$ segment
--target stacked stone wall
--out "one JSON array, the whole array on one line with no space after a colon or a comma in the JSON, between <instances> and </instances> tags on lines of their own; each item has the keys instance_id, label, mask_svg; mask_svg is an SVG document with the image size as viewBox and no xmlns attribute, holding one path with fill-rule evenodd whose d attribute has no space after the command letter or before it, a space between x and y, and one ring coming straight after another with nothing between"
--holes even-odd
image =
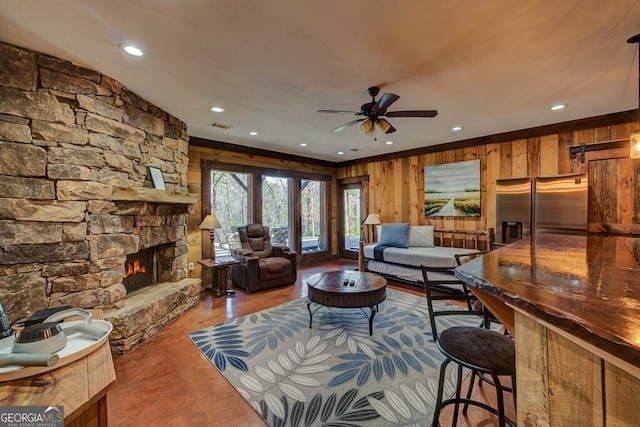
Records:
<instances>
[{"instance_id":1,"label":"stacked stone wall","mask_svg":"<svg viewBox=\"0 0 640 427\"><path fill-rule=\"evenodd\" d=\"M0 296L11 321L44 307L67 304L85 308L101 307L114 308L120 307L126 294L122 281L126 255L154 245L163 245L160 262L168 267L160 280L178 281L186 277L186 255L188 250L186 232L188 205L112 200L113 188L152 187L147 167L153 166L162 170L168 192L187 193L188 139L184 123L129 90L113 79L92 70L49 56L11 45L0 43Z\"/></svg>"}]
</instances>

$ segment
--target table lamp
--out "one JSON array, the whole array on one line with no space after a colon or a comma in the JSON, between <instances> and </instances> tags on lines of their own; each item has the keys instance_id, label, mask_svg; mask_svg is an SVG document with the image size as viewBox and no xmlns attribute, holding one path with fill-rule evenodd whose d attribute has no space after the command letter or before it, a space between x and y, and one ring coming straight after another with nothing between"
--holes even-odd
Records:
<instances>
[{"instance_id":1,"label":"table lamp","mask_svg":"<svg viewBox=\"0 0 640 427\"><path fill-rule=\"evenodd\" d=\"M367 226L367 243L376 242L376 225L382 224L378 214L369 214L363 223ZM370 241L369 236L374 236ZM370 228L372 229L370 233Z\"/></svg>"},{"instance_id":2,"label":"table lamp","mask_svg":"<svg viewBox=\"0 0 640 427\"><path fill-rule=\"evenodd\" d=\"M220 229L222 227L218 220L216 216L212 214L210 214L205 216L205 217L199 226L199 229L206 230L210 230L211 248L211 255L210 259L215 261L215 242L214 244L215 236L215 229Z\"/></svg>"}]
</instances>

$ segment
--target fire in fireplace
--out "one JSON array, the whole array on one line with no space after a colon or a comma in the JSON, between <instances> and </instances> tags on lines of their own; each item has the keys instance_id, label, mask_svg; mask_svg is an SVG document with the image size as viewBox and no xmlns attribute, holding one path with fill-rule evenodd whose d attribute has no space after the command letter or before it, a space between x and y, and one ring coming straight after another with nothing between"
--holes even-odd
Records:
<instances>
[{"instance_id":1,"label":"fire in fireplace","mask_svg":"<svg viewBox=\"0 0 640 427\"><path fill-rule=\"evenodd\" d=\"M157 260L157 251L155 246L150 248L143 249L133 254L127 255L125 266L125 271L123 283L127 292L131 292L140 289L157 282L158 273Z\"/></svg>"}]
</instances>

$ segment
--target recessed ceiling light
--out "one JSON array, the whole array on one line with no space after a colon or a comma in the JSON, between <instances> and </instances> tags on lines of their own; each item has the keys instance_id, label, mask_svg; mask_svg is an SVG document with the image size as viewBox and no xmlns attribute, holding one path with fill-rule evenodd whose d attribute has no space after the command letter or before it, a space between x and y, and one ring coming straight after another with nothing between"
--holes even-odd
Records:
<instances>
[{"instance_id":1,"label":"recessed ceiling light","mask_svg":"<svg viewBox=\"0 0 640 427\"><path fill-rule=\"evenodd\" d=\"M249 135L255 136L258 135L258 132L252 131L248 133L250 134Z\"/></svg>"},{"instance_id":2,"label":"recessed ceiling light","mask_svg":"<svg viewBox=\"0 0 640 427\"><path fill-rule=\"evenodd\" d=\"M342 155L345 153L341 151L337 153L339 154L337 155Z\"/></svg>"},{"instance_id":3,"label":"recessed ceiling light","mask_svg":"<svg viewBox=\"0 0 640 427\"><path fill-rule=\"evenodd\" d=\"M301 143L300 145L301 147L305 147L308 145L305 143Z\"/></svg>"},{"instance_id":4,"label":"recessed ceiling light","mask_svg":"<svg viewBox=\"0 0 640 427\"><path fill-rule=\"evenodd\" d=\"M456 126L452 127L452 131L457 132L457 131L461 131L463 128L464 127L457 125L459 126Z\"/></svg>"},{"instance_id":5,"label":"recessed ceiling light","mask_svg":"<svg viewBox=\"0 0 640 427\"><path fill-rule=\"evenodd\" d=\"M565 104L558 104L553 106L549 109L552 111L556 111L561 110L567 107L567 105Z\"/></svg>"},{"instance_id":6,"label":"recessed ceiling light","mask_svg":"<svg viewBox=\"0 0 640 427\"><path fill-rule=\"evenodd\" d=\"M391 145L395 143L392 141L388 141L387 140L386 145Z\"/></svg>"},{"instance_id":7,"label":"recessed ceiling light","mask_svg":"<svg viewBox=\"0 0 640 427\"><path fill-rule=\"evenodd\" d=\"M133 56L137 56L138 57L143 55L143 51L138 48L134 46L130 45L121 45L120 47L127 53Z\"/></svg>"},{"instance_id":8,"label":"recessed ceiling light","mask_svg":"<svg viewBox=\"0 0 640 427\"><path fill-rule=\"evenodd\" d=\"M225 111L224 108L219 107L215 106L213 107L211 107L211 111L218 113L221 113Z\"/></svg>"}]
</instances>

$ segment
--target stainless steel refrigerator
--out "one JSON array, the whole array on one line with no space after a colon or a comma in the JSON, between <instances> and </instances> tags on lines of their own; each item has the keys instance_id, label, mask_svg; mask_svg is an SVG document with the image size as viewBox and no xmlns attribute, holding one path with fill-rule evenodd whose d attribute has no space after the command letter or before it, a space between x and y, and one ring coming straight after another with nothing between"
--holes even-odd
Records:
<instances>
[{"instance_id":1,"label":"stainless steel refrigerator","mask_svg":"<svg viewBox=\"0 0 640 427\"><path fill-rule=\"evenodd\" d=\"M519 179L497 180L496 195L496 240L500 243L508 243L531 234L540 233L585 235L587 231L588 179L586 174L567 175Z\"/></svg>"}]
</instances>

